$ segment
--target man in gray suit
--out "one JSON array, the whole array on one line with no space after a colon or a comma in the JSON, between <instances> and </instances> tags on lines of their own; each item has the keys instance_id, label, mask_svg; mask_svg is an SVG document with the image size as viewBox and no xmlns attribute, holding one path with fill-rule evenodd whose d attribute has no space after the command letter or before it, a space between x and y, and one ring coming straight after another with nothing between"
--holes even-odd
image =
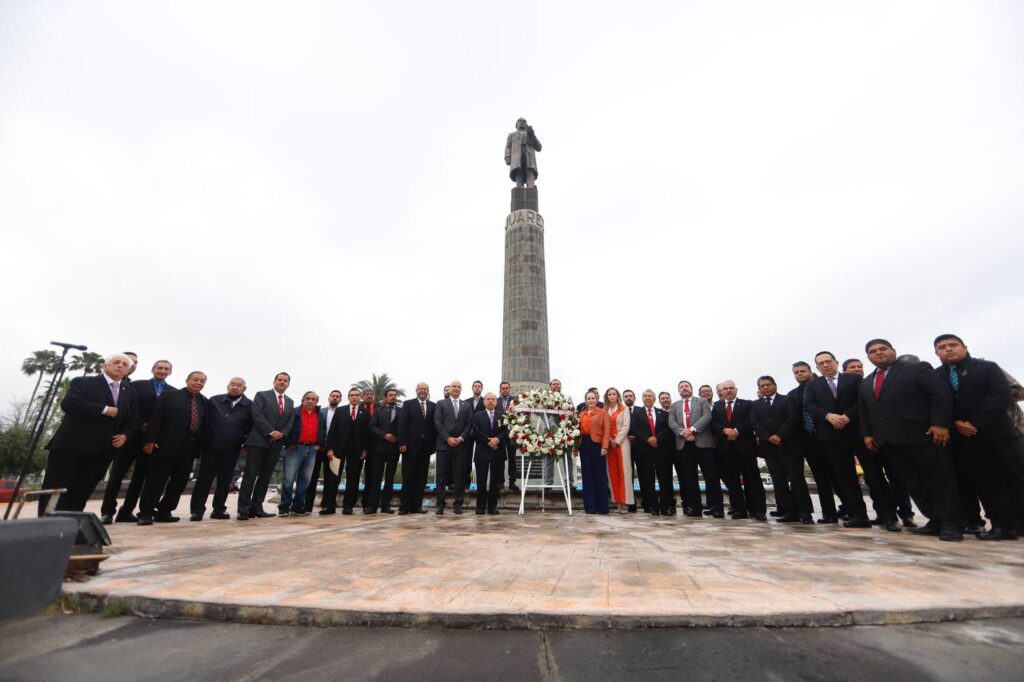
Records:
<instances>
[{"instance_id":1,"label":"man in gray suit","mask_svg":"<svg viewBox=\"0 0 1024 682\"><path fill-rule=\"evenodd\" d=\"M289 433L295 416L293 400L284 394L290 384L290 375L281 371L274 377L274 389L258 392L254 397L252 407L253 425L245 442L246 454L246 463L238 501L238 520L243 521L252 517L261 518L276 516L263 510L262 504L266 495L270 479L284 444L284 436Z\"/></svg>"},{"instance_id":2,"label":"man in gray suit","mask_svg":"<svg viewBox=\"0 0 1024 682\"><path fill-rule=\"evenodd\" d=\"M680 400L673 404L669 413L668 424L675 436L676 450L674 464L680 485L684 515L691 517L703 517L703 509L698 478L698 465L704 477L708 507L715 518L724 518L722 493L717 470L715 444L710 428L711 418L711 408L706 400L693 394L693 387L689 381L683 380L678 385Z\"/></svg>"},{"instance_id":3,"label":"man in gray suit","mask_svg":"<svg viewBox=\"0 0 1024 682\"><path fill-rule=\"evenodd\" d=\"M462 514L463 500L466 483L466 460L469 455L469 435L473 411L469 402L460 400L461 382L455 380L450 383L450 397L437 402L433 419L437 433L436 448L436 481L437 493L436 514L443 515L445 508L446 486L450 480L454 482L454 513Z\"/></svg>"}]
</instances>

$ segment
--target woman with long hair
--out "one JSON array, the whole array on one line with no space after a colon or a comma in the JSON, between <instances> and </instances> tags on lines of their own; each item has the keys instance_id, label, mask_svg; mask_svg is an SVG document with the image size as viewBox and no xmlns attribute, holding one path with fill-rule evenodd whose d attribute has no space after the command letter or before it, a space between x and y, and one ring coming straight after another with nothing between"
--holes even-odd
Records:
<instances>
[{"instance_id":1,"label":"woman with long hair","mask_svg":"<svg viewBox=\"0 0 1024 682\"><path fill-rule=\"evenodd\" d=\"M607 514L609 510L608 499L608 484L606 459L609 445L609 418L607 412L598 405L598 393L592 390L587 392L583 409L580 414L581 441L579 449L584 509L587 514Z\"/></svg>"},{"instance_id":2,"label":"woman with long hair","mask_svg":"<svg viewBox=\"0 0 1024 682\"><path fill-rule=\"evenodd\" d=\"M607 458L609 478L613 500L617 504L619 513L626 513L628 505L634 504L631 450L628 438L630 427L630 411L621 400L618 390L612 386L605 391L604 402L610 425L610 445Z\"/></svg>"}]
</instances>

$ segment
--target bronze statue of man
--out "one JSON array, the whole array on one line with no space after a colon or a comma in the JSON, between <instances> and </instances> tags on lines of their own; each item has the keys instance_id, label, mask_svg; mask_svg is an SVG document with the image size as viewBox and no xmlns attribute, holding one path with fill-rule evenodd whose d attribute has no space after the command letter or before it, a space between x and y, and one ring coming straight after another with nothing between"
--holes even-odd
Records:
<instances>
[{"instance_id":1,"label":"bronze statue of man","mask_svg":"<svg viewBox=\"0 0 1024 682\"><path fill-rule=\"evenodd\" d=\"M524 118L519 118L516 123L516 130L508 135L505 150L505 162L510 168L510 177L516 184L520 188L524 187L533 188L538 176L536 158L536 152L541 151L542 147L534 132L533 127L528 125Z\"/></svg>"}]
</instances>

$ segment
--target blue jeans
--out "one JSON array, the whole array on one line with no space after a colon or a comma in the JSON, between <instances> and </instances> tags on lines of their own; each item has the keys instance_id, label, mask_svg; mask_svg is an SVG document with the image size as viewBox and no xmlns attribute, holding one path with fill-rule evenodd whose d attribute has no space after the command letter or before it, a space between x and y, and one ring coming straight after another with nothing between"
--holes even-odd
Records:
<instances>
[{"instance_id":1,"label":"blue jeans","mask_svg":"<svg viewBox=\"0 0 1024 682\"><path fill-rule=\"evenodd\" d=\"M279 510L286 511L291 507L294 511L304 510L304 503L316 457L316 451L313 445L298 445L293 448L286 450L284 466L284 479L280 495ZM292 503L293 498L296 502L293 507Z\"/></svg>"}]
</instances>

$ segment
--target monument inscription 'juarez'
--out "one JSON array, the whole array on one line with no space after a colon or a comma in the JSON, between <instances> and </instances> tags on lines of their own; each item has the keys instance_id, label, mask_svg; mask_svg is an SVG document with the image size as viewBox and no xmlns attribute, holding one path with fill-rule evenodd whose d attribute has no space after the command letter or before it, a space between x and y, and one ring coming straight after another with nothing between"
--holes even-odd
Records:
<instances>
[{"instance_id":1,"label":"monument inscription 'juarez'","mask_svg":"<svg viewBox=\"0 0 1024 682\"><path fill-rule=\"evenodd\" d=\"M539 203L535 181L537 177L536 153L542 148L532 127L521 117L516 123L515 130L507 136L505 148L505 161L509 168L510 179L518 185L512 191L510 214L506 218L505 241L502 377L511 383L513 392L521 392L546 387L550 377L548 346L544 244L544 219L539 213Z\"/></svg>"}]
</instances>

